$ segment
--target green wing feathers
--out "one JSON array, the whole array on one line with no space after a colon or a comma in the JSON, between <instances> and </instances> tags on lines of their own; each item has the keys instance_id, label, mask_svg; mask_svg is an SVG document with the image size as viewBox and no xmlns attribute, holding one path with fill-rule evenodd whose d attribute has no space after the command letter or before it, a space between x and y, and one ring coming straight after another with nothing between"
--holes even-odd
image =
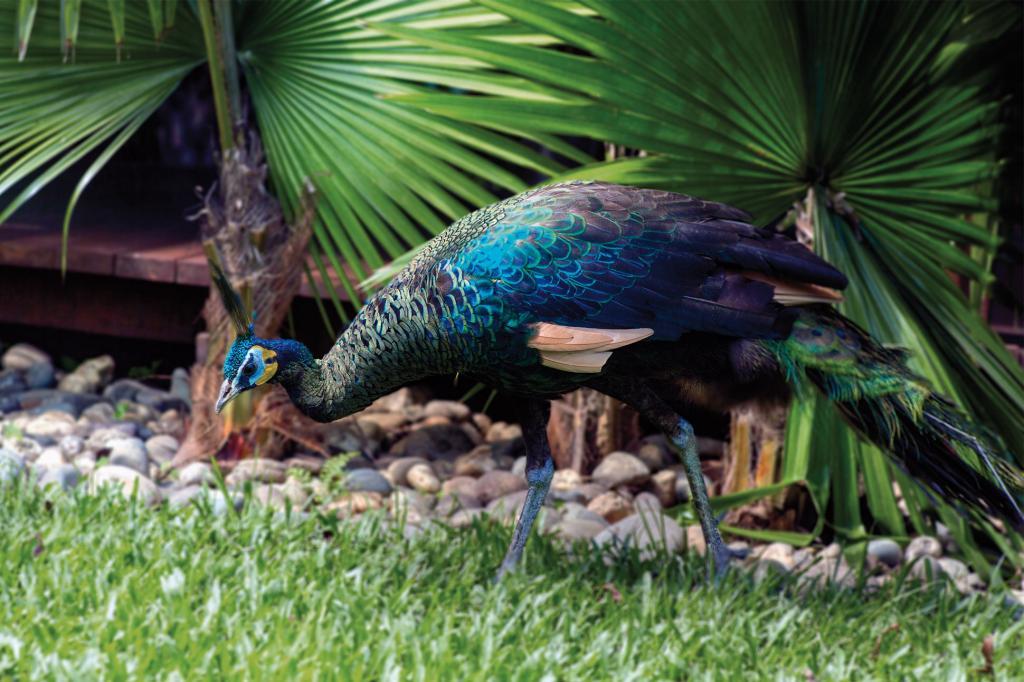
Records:
<instances>
[{"instance_id":1,"label":"green wing feathers","mask_svg":"<svg viewBox=\"0 0 1024 682\"><path fill-rule=\"evenodd\" d=\"M828 398L855 429L891 454L896 463L932 493L961 508L968 508L1001 518L1019 530L1024 530L1024 512L1020 509L1024 494L1024 476L998 438L975 423L907 367L905 350L888 348L874 341L867 333L829 307L817 306L802 310L788 339L766 340L761 342L774 356L798 394L812 384Z\"/></svg>"}]
</instances>

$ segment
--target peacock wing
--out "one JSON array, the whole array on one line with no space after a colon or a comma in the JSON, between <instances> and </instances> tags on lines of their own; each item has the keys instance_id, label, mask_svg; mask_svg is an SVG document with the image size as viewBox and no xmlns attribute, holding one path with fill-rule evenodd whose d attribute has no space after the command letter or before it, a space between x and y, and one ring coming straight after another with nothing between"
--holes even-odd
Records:
<instances>
[{"instance_id":1,"label":"peacock wing","mask_svg":"<svg viewBox=\"0 0 1024 682\"><path fill-rule=\"evenodd\" d=\"M773 338L787 335L793 320L782 304L834 299L833 288L845 287L845 276L797 242L751 225L749 215L735 208L674 193L599 183L575 183L551 186L505 203L501 218L438 263L436 283L441 296L471 296L483 318L500 325L547 323L597 329L650 329L655 340L674 340L690 330L753 338Z\"/></svg>"}]
</instances>

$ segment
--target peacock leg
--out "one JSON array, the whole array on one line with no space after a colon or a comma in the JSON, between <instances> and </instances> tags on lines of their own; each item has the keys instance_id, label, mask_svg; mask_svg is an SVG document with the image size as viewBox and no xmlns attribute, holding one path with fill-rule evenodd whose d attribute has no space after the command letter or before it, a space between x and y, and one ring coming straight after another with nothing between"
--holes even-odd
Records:
<instances>
[{"instance_id":1,"label":"peacock leg","mask_svg":"<svg viewBox=\"0 0 1024 682\"><path fill-rule=\"evenodd\" d=\"M698 453L696 439L692 426L687 420L679 417L675 430L669 434L673 442L681 451L693 501L698 515L706 544L712 555L717 578L723 576L729 565L731 553L722 540L717 524L717 520L711 508Z\"/></svg>"},{"instance_id":2,"label":"peacock leg","mask_svg":"<svg viewBox=\"0 0 1024 682\"><path fill-rule=\"evenodd\" d=\"M524 405L521 412L521 424L527 455L526 474L528 488L525 500L514 530L510 546L496 576L496 581L515 568L520 559L537 515L546 497L554 471L553 463L546 431L551 404L545 400L529 400Z\"/></svg>"},{"instance_id":3,"label":"peacock leg","mask_svg":"<svg viewBox=\"0 0 1024 682\"><path fill-rule=\"evenodd\" d=\"M732 553L723 542L717 526L717 520L711 508L701 467L694 431L689 422L680 416L648 386L642 381L633 378L618 376L606 376L594 379L589 385L599 391L628 404L660 428L680 451L691 490L691 496L698 515L706 544L713 558L716 576L720 578L728 568Z\"/></svg>"}]
</instances>

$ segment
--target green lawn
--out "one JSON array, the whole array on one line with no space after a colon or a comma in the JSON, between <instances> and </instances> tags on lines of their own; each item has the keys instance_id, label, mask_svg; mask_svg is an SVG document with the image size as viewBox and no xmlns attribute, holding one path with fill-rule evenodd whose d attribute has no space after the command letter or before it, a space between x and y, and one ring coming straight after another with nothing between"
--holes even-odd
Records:
<instances>
[{"instance_id":1,"label":"green lawn","mask_svg":"<svg viewBox=\"0 0 1024 682\"><path fill-rule=\"evenodd\" d=\"M630 555L611 567L587 549L570 559L551 542L536 538L527 551L526 570L495 587L489 580L503 553L508 531L484 524L461 532L439 528L410 541L383 519L337 525L320 519L284 520L258 508L225 517L197 507L179 513L142 508L113 497L68 496L7 488L0 491L0 679L415 679L424 680L561 679L959 679L980 677L984 636L993 633L995 678L1024 675L1023 625L997 596L963 599L947 590L894 587L875 595L825 590L803 597L777 583L755 585L736 571L717 589L702 584L700 563L669 556L647 564Z\"/></svg>"}]
</instances>

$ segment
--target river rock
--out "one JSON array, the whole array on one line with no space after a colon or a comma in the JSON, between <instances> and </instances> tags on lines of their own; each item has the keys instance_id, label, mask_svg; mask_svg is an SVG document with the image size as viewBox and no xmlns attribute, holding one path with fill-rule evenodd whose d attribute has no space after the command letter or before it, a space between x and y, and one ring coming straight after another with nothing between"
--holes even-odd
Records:
<instances>
[{"instance_id":1,"label":"river rock","mask_svg":"<svg viewBox=\"0 0 1024 682\"><path fill-rule=\"evenodd\" d=\"M471 411L465 404L456 401L440 400L431 400L424 407L424 417L445 417L454 421L460 421L470 418Z\"/></svg>"},{"instance_id":2,"label":"river rock","mask_svg":"<svg viewBox=\"0 0 1024 682\"><path fill-rule=\"evenodd\" d=\"M942 576L944 572L937 558L930 554L921 554L911 561L908 556L908 563L911 563L909 574L911 577L921 581L934 580Z\"/></svg>"},{"instance_id":3,"label":"river rock","mask_svg":"<svg viewBox=\"0 0 1024 682\"><path fill-rule=\"evenodd\" d=\"M171 461L177 452L179 447L179 443L177 439L170 435L164 434L156 434L145 441L145 448L150 458L156 462L163 463Z\"/></svg>"},{"instance_id":4,"label":"river rock","mask_svg":"<svg viewBox=\"0 0 1024 682\"><path fill-rule=\"evenodd\" d=\"M493 447L489 444L483 444L474 448L469 452L456 458L454 464L454 473L458 476L479 476L498 468L498 463L493 454Z\"/></svg>"},{"instance_id":5,"label":"river rock","mask_svg":"<svg viewBox=\"0 0 1024 682\"><path fill-rule=\"evenodd\" d=\"M149 458L143 441L136 438L123 438L107 442L110 450L108 457L110 464L118 465L130 468L144 475L149 475Z\"/></svg>"},{"instance_id":6,"label":"river rock","mask_svg":"<svg viewBox=\"0 0 1024 682\"><path fill-rule=\"evenodd\" d=\"M262 506L269 507L278 511L283 511L287 509L288 505L287 499L278 485L259 483L254 486L253 493L253 499Z\"/></svg>"},{"instance_id":7,"label":"river rock","mask_svg":"<svg viewBox=\"0 0 1024 682\"><path fill-rule=\"evenodd\" d=\"M107 485L114 485L126 497L132 497L137 489L139 499L150 505L158 503L161 496L157 486L146 476L131 468L114 464L109 464L94 471L90 478L90 492L94 493L100 488Z\"/></svg>"},{"instance_id":8,"label":"river rock","mask_svg":"<svg viewBox=\"0 0 1024 682\"><path fill-rule=\"evenodd\" d=\"M109 382L113 376L114 366L114 359L108 355L103 355L87 360L77 367L74 371L62 378L58 384L58 389L72 393L80 394L85 393L95 393Z\"/></svg>"},{"instance_id":9,"label":"river rock","mask_svg":"<svg viewBox=\"0 0 1024 682\"><path fill-rule=\"evenodd\" d=\"M344 481L344 487L350 491L372 492L384 495L389 495L392 490L392 486L384 475L373 469L365 468L352 471L346 474Z\"/></svg>"},{"instance_id":10,"label":"river rock","mask_svg":"<svg viewBox=\"0 0 1024 682\"><path fill-rule=\"evenodd\" d=\"M0 484L12 481L19 477L25 469L24 459L18 453L6 448L0 448Z\"/></svg>"},{"instance_id":11,"label":"river rock","mask_svg":"<svg viewBox=\"0 0 1024 682\"><path fill-rule=\"evenodd\" d=\"M442 495L473 495L475 491L476 479L468 476L455 476L443 482L442 489Z\"/></svg>"},{"instance_id":12,"label":"river rock","mask_svg":"<svg viewBox=\"0 0 1024 682\"><path fill-rule=\"evenodd\" d=\"M28 389L28 385L24 379L22 372L12 369L0 371L0 395L7 395L20 393Z\"/></svg>"},{"instance_id":13,"label":"river rock","mask_svg":"<svg viewBox=\"0 0 1024 682\"><path fill-rule=\"evenodd\" d=\"M518 519L522 511L528 492L524 489L492 500L485 508L489 517L504 524L512 524ZM560 513L551 506L542 506L535 521L535 527L541 532L549 532L560 520Z\"/></svg>"},{"instance_id":14,"label":"river rock","mask_svg":"<svg viewBox=\"0 0 1024 682\"><path fill-rule=\"evenodd\" d=\"M43 363L52 365L52 362L48 354L37 348L27 343L18 343L13 345L5 352L0 360L0 365L4 369L24 371L32 367L33 365Z\"/></svg>"},{"instance_id":15,"label":"river rock","mask_svg":"<svg viewBox=\"0 0 1024 682\"><path fill-rule=\"evenodd\" d=\"M199 498L203 493L204 487L194 484L189 484L172 491L167 496L167 506L173 510L179 509L188 505L194 500Z\"/></svg>"},{"instance_id":16,"label":"river rock","mask_svg":"<svg viewBox=\"0 0 1024 682\"><path fill-rule=\"evenodd\" d=\"M386 472L387 477L392 485L401 486L408 486L407 474L412 467L418 464L428 464L427 460L421 457L398 457L392 461L387 465Z\"/></svg>"},{"instance_id":17,"label":"river rock","mask_svg":"<svg viewBox=\"0 0 1024 682\"><path fill-rule=\"evenodd\" d=\"M305 509L306 505L309 501L309 492L304 484L297 478L292 478L290 475L281 486L281 492L292 506L292 509L298 510Z\"/></svg>"},{"instance_id":18,"label":"river rock","mask_svg":"<svg viewBox=\"0 0 1024 682\"><path fill-rule=\"evenodd\" d=\"M929 556L935 558L942 556L942 546L939 540L933 537L927 536L917 536L908 545L905 552L905 558L908 563L913 562L923 556Z\"/></svg>"},{"instance_id":19,"label":"river rock","mask_svg":"<svg viewBox=\"0 0 1024 682\"><path fill-rule=\"evenodd\" d=\"M81 394L55 389L36 389L23 392L18 396L20 408L38 414L51 410L57 410L69 413L77 417L88 407L97 403L102 400L99 396L91 394Z\"/></svg>"},{"instance_id":20,"label":"river rock","mask_svg":"<svg viewBox=\"0 0 1024 682\"><path fill-rule=\"evenodd\" d=\"M700 556L706 555L706 541L704 537L702 529L699 525L691 525L686 527L685 531L686 543L686 547Z\"/></svg>"},{"instance_id":21,"label":"river rock","mask_svg":"<svg viewBox=\"0 0 1024 682\"><path fill-rule=\"evenodd\" d=\"M81 453L85 447L85 441L80 436L74 435L69 435L60 439L58 446L67 457L73 457Z\"/></svg>"},{"instance_id":22,"label":"river rock","mask_svg":"<svg viewBox=\"0 0 1024 682\"><path fill-rule=\"evenodd\" d=\"M412 466L406 474L406 479L411 487L420 492L431 494L435 494L441 490L441 483L434 471L428 464L419 463Z\"/></svg>"},{"instance_id":23,"label":"river rock","mask_svg":"<svg viewBox=\"0 0 1024 682\"><path fill-rule=\"evenodd\" d=\"M755 561L751 576L753 581L758 584L766 580L787 575L792 569L791 565L780 562L773 559L760 558Z\"/></svg>"},{"instance_id":24,"label":"river rock","mask_svg":"<svg viewBox=\"0 0 1024 682\"><path fill-rule=\"evenodd\" d=\"M400 456L408 456L428 458L453 459L460 455L469 451L473 448L473 443L463 430L456 425L448 424L426 427L417 429L402 439L392 447L391 453Z\"/></svg>"},{"instance_id":25,"label":"river rock","mask_svg":"<svg viewBox=\"0 0 1024 682\"><path fill-rule=\"evenodd\" d=\"M609 491L606 487L598 483L590 482L577 486L570 491L576 499L584 504L588 504L596 498Z\"/></svg>"},{"instance_id":26,"label":"river rock","mask_svg":"<svg viewBox=\"0 0 1024 682\"><path fill-rule=\"evenodd\" d=\"M899 545L893 540L887 538L883 538L869 541L867 548L867 556L869 566L884 566L891 569L899 566L902 560L903 552Z\"/></svg>"},{"instance_id":27,"label":"river rock","mask_svg":"<svg viewBox=\"0 0 1024 682\"><path fill-rule=\"evenodd\" d=\"M485 504L498 498L527 489L527 483L524 478L507 471L494 470L486 473L476 481L471 494Z\"/></svg>"},{"instance_id":28,"label":"river rock","mask_svg":"<svg viewBox=\"0 0 1024 682\"><path fill-rule=\"evenodd\" d=\"M487 503L486 510L489 516L503 523L509 523L513 521L518 517L527 496L527 491L521 490L494 499Z\"/></svg>"},{"instance_id":29,"label":"river rock","mask_svg":"<svg viewBox=\"0 0 1024 682\"><path fill-rule=\"evenodd\" d=\"M491 424L486 433L485 441L489 443L497 443L497 442L522 438L522 428L517 424L511 424L499 421Z\"/></svg>"},{"instance_id":30,"label":"river rock","mask_svg":"<svg viewBox=\"0 0 1024 682\"><path fill-rule=\"evenodd\" d=\"M677 500L676 492L677 486L677 472L670 469L665 469L656 473L651 477L650 488L663 507L668 508L674 506Z\"/></svg>"},{"instance_id":31,"label":"river rock","mask_svg":"<svg viewBox=\"0 0 1024 682\"><path fill-rule=\"evenodd\" d=\"M75 417L65 412L59 411L47 411L31 419L25 427L25 434L35 438L49 438L58 439L71 434L77 426Z\"/></svg>"},{"instance_id":32,"label":"river rock","mask_svg":"<svg viewBox=\"0 0 1024 682\"><path fill-rule=\"evenodd\" d=\"M180 367L176 367L172 372L169 392L184 403L191 406L191 386L190 375L187 369Z\"/></svg>"},{"instance_id":33,"label":"river rock","mask_svg":"<svg viewBox=\"0 0 1024 682\"><path fill-rule=\"evenodd\" d=\"M43 446L32 438L3 438L1 447L19 455L24 462L33 462L42 454Z\"/></svg>"},{"instance_id":34,"label":"river rock","mask_svg":"<svg viewBox=\"0 0 1024 682\"><path fill-rule=\"evenodd\" d=\"M178 480L179 484L184 486L213 485L216 481L211 465L205 462L195 461L186 465L179 471Z\"/></svg>"},{"instance_id":35,"label":"river rock","mask_svg":"<svg viewBox=\"0 0 1024 682\"><path fill-rule=\"evenodd\" d=\"M37 484L42 488L53 486L58 487L66 491L73 490L77 485L80 479L80 473L76 467L70 464L63 464L46 469L42 474L38 480Z\"/></svg>"},{"instance_id":36,"label":"river rock","mask_svg":"<svg viewBox=\"0 0 1024 682\"><path fill-rule=\"evenodd\" d=\"M642 558L648 559L653 557L658 551L677 552L684 546L684 531L674 519L659 513L644 512L630 515L618 521L595 536L594 541L599 547L612 544L632 546L640 550Z\"/></svg>"},{"instance_id":37,"label":"river rock","mask_svg":"<svg viewBox=\"0 0 1024 682\"><path fill-rule=\"evenodd\" d=\"M609 491L597 496L588 503L587 508L599 515L608 521L614 523L632 514L634 509L629 501L617 493Z\"/></svg>"},{"instance_id":38,"label":"river rock","mask_svg":"<svg viewBox=\"0 0 1024 682\"><path fill-rule=\"evenodd\" d=\"M0 394L0 415L12 413L21 409L20 401L18 395L8 395Z\"/></svg>"},{"instance_id":39,"label":"river rock","mask_svg":"<svg viewBox=\"0 0 1024 682\"><path fill-rule=\"evenodd\" d=\"M655 495L645 491L636 495L632 501L634 509L638 513L653 513L658 514L662 513L662 505Z\"/></svg>"},{"instance_id":40,"label":"river rock","mask_svg":"<svg viewBox=\"0 0 1024 682\"><path fill-rule=\"evenodd\" d=\"M600 462L593 472L592 479L596 482L611 488L624 485L637 485L645 483L649 479L650 470L639 458L627 452L619 451L610 453Z\"/></svg>"},{"instance_id":41,"label":"river rock","mask_svg":"<svg viewBox=\"0 0 1024 682\"><path fill-rule=\"evenodd\" d=\"M643 439L636 453L637 457L646 464L650 471L659 471L669 466L677 461L674 451L669 445L664 435L656 434Z\"/></svg>"},{"instance_id":42,"label":"river rock","mask_svg":"<svg viewBox=\"0 0 1024 682\"><path fill-rule=\"evenodd\" d=\"M970 571L965 563L957 559L950 557L943 557L938 559L938 564L944 574L948 576L960 588L961 592L968 592L966 582Z\"/></svg>"},{"instance_id":43,"label":"river rock","mask_svg":"<svg viewBox=\"0 0 1024 682\"><path fill-rule=\"evenodd\" d=\"M26 384L29 389L46 389L53 388L56 384L56 376L54 368L50 363L37 363L28 368L24 373L24 379Z\"/></svg>"},{"instance_id":44,"label":"river rock","mask_svg":"<svg viewBox=\"0 0 1024 682\"><path fill-rule=\"evenodd\" d=\"M606 527L611 524L600 515L581 504L571 502L563 505L562 510L562 515L563 519L578 519L590 521L601 524Z\"/></svg>"},{"instance_id":45,"label":"river rock","mask_svg":"<svg viewBox=\"0 0 1024 682\"><path fill-rule=\"evenodd\" d=\"M287 473L284 464L278 461L264 458L253 458L240 461L227 477L226 481L229 486L238 486L247 481L251 480L266 483L279 483L284 481Z\"/></svg>"},{"instance_id":46,"label":"river rock","mask_svg":"<svg viewBox=\"0 0 1024 682\"><path fill-rule=\"evenodd\" d=\"M463 505L460 496L452 494L445 494L439 498L433 510L436 516L443 519L449 517L461 509L470 507ZM482 506L477 499L476 505L472 505L472 509Z\"/></svg>"},{"instance_id":47,"label":"river rock","mask_svg":"<svg viewBox=\"0 0 1024 682\"><path fill-rule=\"evenodd\" d=\"M105 402L99 402L84 409L79 418L89 423L97 425L105 425L111 422L115 421L115 412L112 404Z\"/></svg>"},{"instance_id":48,"label":"river rock","mask_svg":"<svg viewBox=\"0 0 1024 682\"><path fill-rule=\"evenodd\" d=\"M775 562L782 566L787 572L795 567L794 552L794 547L786 543L776 542L770 544L762 550L759 557L759 561L770 561Z\"/></svg>"},{"instance_id":49,"label":"river rock","mask_svg":"<svg viewBox=\"0 0 1024 682\"><path fill-rule=\"evenodd\" d=\"M589 519L573 518L564 518L553 527L553 532L562 539L568 542L593 539L608 527L603 521L599 523Z\"/></svg>"},{"instance_id":50,"label":"river rock","mask_svg":"<svg viewBox=\"0 0 1024 682\"><path fill-rule=\"evenodd\" d=\"M583 484L585 479L575 470L570 468L556 470L553 475L550 487L551 491L564 491L571 490Z\"/></svg>"},{"instance_id":51,"label":"river rock","mask_svg":"<svg viewBox=\"0 0 1024 682\"><path fill-rule=\"evenodd\" d=\"M375 509L383 508L383 500L380 494L369 492L353 492L336 499L325 506L324 510L333 513L341 518L347 518Z\"/></svg>"},{"instance_id":52,"label":"river rock","mask_svg":"<svg viewBox=\"0 0 1024 682\"><path fill-rule=\"evenodd\" d=\"M44 469L53 469L67 464L67 460L63 451L58 446L51 446L44 449L34 463L38 467Z\"/></svg>"},{"instance_id":53,"label":"river rock","mask_svg":"<svg viewBox=\"0 0 1024 682\"><path fill-rule=\"evenodd\" d=\"M474 508L470 509L461 509L450 516L447 521L450 526L454 528L464 528L469 526L478 518L486 517L487 513L483 508Z\"/></svg>"},{"instance_id":54,"label":"river rock","mask_svg":"<svg viewBox=\"0 0 1024 682\"><path fill-rule=\"evenodd\" d=\"M109 449L111 442L122 439L135 437L136 431L135 425L130 423L122 423L99 428L93 431L86 440L86 448L97 451Z\"/></svg>"},{"instance_id":55,"label":"river rock","mask_svg":"<svg viewBox=\"0 0 1024 682\"><path fill-rule=\"evenodd\" d=\"M818 559L803 571L798 578L798 585L801 592L805 593L810 589L819 588L825 585L832 585L842 588L851 588L856 586L857 582L856 574L841 555L833 557L824 557L819 553Z\"/></svg>"}]
</instances>

